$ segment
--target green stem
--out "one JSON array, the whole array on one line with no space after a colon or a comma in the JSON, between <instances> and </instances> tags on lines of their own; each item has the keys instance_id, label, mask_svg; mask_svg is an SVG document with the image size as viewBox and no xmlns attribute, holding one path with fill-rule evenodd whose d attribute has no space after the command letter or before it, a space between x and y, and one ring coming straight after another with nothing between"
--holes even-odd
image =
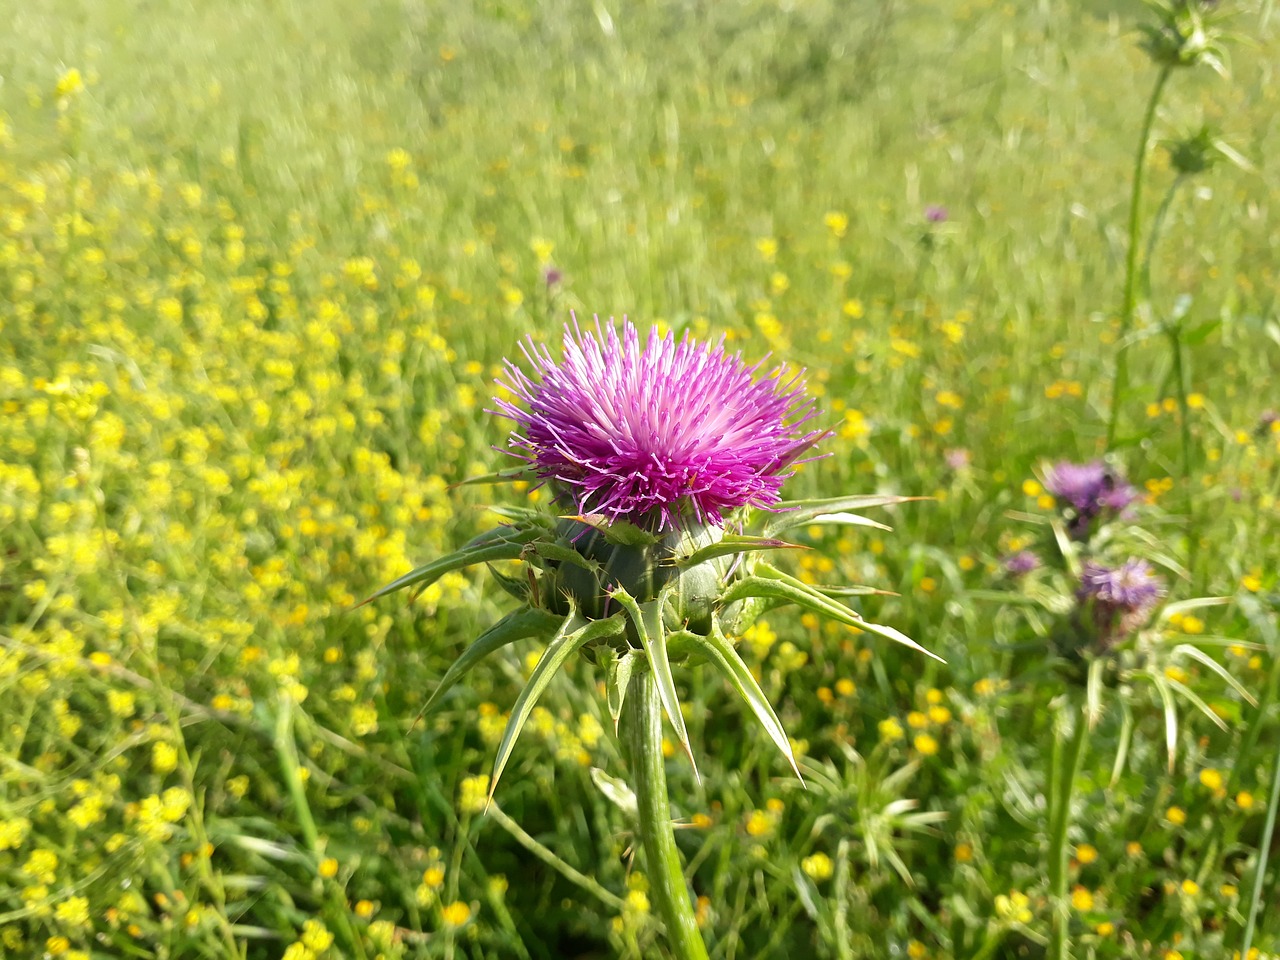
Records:
<instances>
[{"instance_id":1,"label":"green stem","mask_svg":"<svg viewBox=\"0 0 1280 960\"><path fill-rule=\"evenodd\" d=\"M1278 812L1280 808L1280 744L1278 744L1273 770L1273 776L1269 798L1268 813L1262 838L1258 848L1258 858L1249 901L1249 910L1240 953L1241 957L1248 957L1255 931L1265 878L1268 856L1270 850Z\"/></svg>"},{"instance_id":2,"label":"green stem","mask_svg":"<svg viewBox=\"0 0 1280 960\"><path fill-rule=\"evenodd\" d=\"M1067 896L1068 834L1075 779L1080 769L1086 746L1088 726L1086 710L1074 697L1070 697L1065 711L1073 722L1070 740L1064 744L1065 732L1061 725L1055 735L1054 764L1051 781L1056 787L1051 791L1049 853L1048 873L1053 920L1048 960L1067 960L1069 953L1068 929L1070 918L1070 903Z\"/></svg>"},{"instance_id":3,"label":"green stem","mask_svg":"<svg viewBox=\"0 0 1280 960\"><path fill-rule=\"evenodd\" d=\"M1197 555L1199 543L1198 500L1192 487L1191 460L1192 443L1190 429L1190 410L1187 400L1189 389L1185 358L1185 347L1181 338L1181 317L1165 321L1163 328L1170 344L1172 360L1172 380L1179 407L1180 431L1180 485L1188 520L1187 532L1187 566L1196 582ZM1152 221L1141 273L1141 284L1143 295L1149 302L1152 298L1151 268L1154 252L1173 202L1180 188L1187 180L1187 174L1179 174L1169 187Z\"/></svg>"},{"instance_id":4,"label":"green stem","mask_svg":"<svg viewBox=\"0 0 1280 960\"><path fill-rule=\"evenodd\" d=\"M290 796L296 817L314 865L318 865L323 855L323 847L318 829L307 798L295 736L296 704L289 691L281 690L279 696L274 741L281 772ZM333 881L326 881L317 876L315 883L316 893L327 893L332 907L330 916L339 934L350 944L358 960L364 960L366 954L363 943L350 923L344 895Z\"/></svg>"},{"instance_id":5,"label":"green stem","mask_svg":"<svg viewBox=\"0 0 1280 960\"><path fill-rule=\"evenodd\" d=\"M661 709L656 682L651 670L642 670L633 676L625 701L620 724L637 801L638 829L644 848L651 895L665 924L670 952L679 960L707 960L708 954L697 925L672 828L662 745Z\"/></svg>"},{"instance_id":6,"label":"green stem","mask_svg":"<svg viewBox=\"0 0 1280 960\"><path fill-rule=\"evenodd\" d=\"M1135 159L1130 200L1124 295L1120 319L1121 324L1115 360L1115 371L1105 446L1110 449L1114 440L1120 401L1127 387L1128 374L1127 361L1127 337L1131 329L1136 301L1141 196L1145 175L1145 160L1156 109L1172 69L1171 65L1165 65L1161 69L1147 104Z\"/></svg>"},{"instance_id":7,"label":"green stem","mask_svg":"<svg viewBox=\"0 0 1280 960\"><path fill-rule=\"evenodd\" d=\"M591 878L579 872L521 828L519 824L508 816L495 802L491 802L486 814L493 819L529 852L572 882L588 892L612 909L620 911L625 907L624 901Z\"/></svg>"}]
</instances>

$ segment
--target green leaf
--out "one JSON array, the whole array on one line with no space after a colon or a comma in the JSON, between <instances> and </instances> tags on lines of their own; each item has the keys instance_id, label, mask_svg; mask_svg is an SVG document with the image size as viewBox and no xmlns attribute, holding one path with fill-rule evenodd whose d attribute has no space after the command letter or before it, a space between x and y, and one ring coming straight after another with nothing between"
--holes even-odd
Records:
<instances>
[{"instance_id":1,"label":"green leaf","mask_svg":"<svg viewBox=\"0 0 1280 960\"><path fill-rule=\"evenodd\" d=\"M627 612L631 618L656 681L660 700L681 745L693 766L695 778L699 777L680 706L671 669L662 613L671 591L669 586L661 590L657 599L639 605L622 587L615 587L611 595Z\"/></svg>"},{"instance_id":2,"label":"green leaf","mask_svg":"<svg viewBox=\"0 0 1280 960\"><path fill-rule=\"evenodd\" d=\"M620 655L615 655L606 668L606 690L608 709L614 724L616 734L618 730L622 708L637 661L640 654L629 648L626 652Z\"/></svg>"},{"instance_id":3,"label":"green leaf","mask_svg":"<svg viewBox=\"0 0 1280 960\"><path fill-rule=\"evenodd\" d=\"M467 478L449 486L449 490L462 486L522 481L536 481L541 479L527 464L517 466L478 476Z\"/></svg>"},{"instance_id":4,"label":"green leaf","mask_svg":"<svg viewBox=\"0 0 1280 960\"><path fill-rule=\"evenodd\" d=\"M498 782L514 748L515 743L533 709L553 677L573 653L589 642L622 633L625 628L621 620L615 617L604 620L586 620L575 612L565 618L561 628L551 640L513 707L496 753L489 794L491 801Z\"/></svg>"},{"instance_id":5,"label":"green leaf","mask_svg":"<svg viewBox=\"0 0 1280 960\"><path fill-rule=\"evenodd\" d=\"M810 549L804 546L776 539L744 535L726 534L720 541L703 546L690 554L671 558L666 563L683 567L691 567L719 557L735 555L748 552L787 549Z\"/></svg>"},{"instance_id":6,"label":"green leaf","mask_svg":"<svg viewBox=\"0 0 1280 960\"><path fill-rule=\"evenodd\" d=\"M1127 697L1118 697L1120 703L1122 718L1117 752L1113 765L1109 788L1114 788L1123 772L1132 742L1134 731L1134 718Z\"/></svg>"},{"instance_id":7,"label":"green leaf","mask_svg":"<svg viewBox=\"0 0 1280 960\"><path fill-rule=\"evenodd\" d=\"M1162 701L1165 726L1165 736L1167 752L1167 769L1170 775L1174 770L1178 729L1178 722L1177 713L1167 680L1163 675L1152 670L1148 672L1147 677L1153 682Z\"/></svg>"},{"instance_id":8,"label":"green leaf","mask_svg":"<svg viewBox=\"0 0 1280 960\"><path fill-rule=\"evenodd\" d=\"M765 536L771 536L786 530L813 522L814 518L824 515L931 499L926 497L906 497L894 495L855 495L842 497L810 499L780 502L771 509L775 516L763 526Z\"/></svg>"},{"instance_id":9,"label":"green leaf","mask_svg":"<svg viewBox=\"0 0 1280 960\"><path fill-rule=\"evenodd\" d=\"M590 773L592 781L605 797L616 805L633 820L638 817L638 806L635 794L625 782L608 774L600 768L592 767Z\"/></svg>"},{"instance_id":10,"label":"green leaf","mask_svg":"<svg viewBox=\"0 0 1280 960\"><path fill-rule=\"evenodd\" d=\"M1189 347L1201 345L1221 324L1221 319L1213 319L1199 324L1183 333L1182 339L1184 344Z\"/></svg>"},{"instance_id":11,"label":"green leaf","mask_svg":"<svg viewBox=\"0 0 1280 960\"><path fill-rule=\"evenodd\" d=\"M1201 697L1180 681L1169 679L1168 683L1170 688L1181 695L1224 732L1228 732L1229 728L1225 722Z\"/></svg>"},{"instance_id":12,"label":"green leaf","mask_svg":"<svg viewBox=\"0 0 1280 960\"><path fill-rule=\"evenodd\" d=\"M648 546L658 542L663 538L626 521L619 520L600 514L584 514L560 517L560 519L576 521L599 531L610 544L629 546Z\"/></svg>"},{"instance_id":13,"label":"green leaf","mask_svg":"<svg viewBox=\"0 0 1280 960\"><path fill-rule=\"evenodd\" d=\"M725 605L748 597L761 596L795 604L848 625L899 643L941 662L945 662L942 658L924 648L909 637L894 628L864 620L848 608L827 597L815 589L792 578L778 579L757 576L745 578L732 584L721 597Z\"/></svg>"},{"instance_id":14,"label":"green leaf","mask_svg":"<svg viewBox=\"0 0 1280 960\"><path fill-rule=\"evenodd\" d=\"M546 530L554 529L554 518L541 509L517 505L503 505L485 505L481 509L518 523L539 527Z\"/></svg>"},{"instance_id":15,"label":"green leaf","mask_svg":"<svg viewBox=\"0 0 1280 960\"><path fill-rule=\"evenodd\" d=\"M1089 659L1086 689L1086 706L1085 713L1090 731L1096 726L1102 715L1102 694L1104 687L1104 672L1107 661L1102 657Z\"/></svg>"},{"instance_id":16,"label":"green leaf","mask_svg":"<svg viewBox=\"0 0 1280 960\"><path fill-rule=\"evenodd\" d=\"M579 567L590 572L594 573L600 570L600 565L595 561L590 560L580 554L572 548L560 543L539 540L532 543L531 548L536 555L542 558Z\"/></svg>"},{"instance_id":17,"label":"green leaf","mask_svg":"<svg viewBox=\"0 0 1280 960\"><path fill-rule=\"evenodd\" d=\"M533 588L529 578L521 576L513 576L500 572L491 564L486 564L490 574L502 589L511 596L523 603L530 602Z\"/></svg>"},{"instance_id":18,"label":"green leaf","mask_svg":"<svg viewBox=\"0 0 1280 960\"><path fill-rule=\"evenodd\" d=\"M705 636L694 635L693 642L698 645L701 651L719 670L751 710L786 759L798 778L803 782L788 736L764 692L735 648L724 635L718 623L713 620L711 635Z\"/></svg>"},{"instance_id":19,"label":"green leaf","mask_svg":"<svg viewBox=\"0 0 1280 960\"><path fill-rule=\"evenodd\" d=\"M474 640L450 666L434 692L420 712L424 714L438 702L440 698L480 661L508 644L527 637L552 633L558 625L562 625L566 618L554 615L536 608L524 608L507 615Z\"/></svg>"},{"instance_id":20,"label":"green leaf","mask_svg":"<svg viewBox=\"0 0 1280 960\"><path fill-rule=\"evenodd\" d=\"M822 514L812 518L807 522L811 525L846 525L863 526L885 531L891 531L893 527L856 514L845 512Z\"/></svg>"},{"instance_id":21,"label":"green leaf","mask_svg":"<svg viewBox=\"0 0 1280 960\"><path fill-rule=\"evenodd\" d=\"M510 542L526 542L542 534L528 527L511 524L504 524L481 533L462 546L463 550L479 546Z\"/></svg>"},{"instance_id":22,"label":"green leaf","mask_svg":"<svg viewBox=\"0 0 1280 960\"><path fill-rule=\"evenodd\" d=\"M1242 698L1252 706L1257 706L1257 700L1238 679L1233 676L1226 668L1199 649L1191 644L1185 643L1174 647L1171 652L1171 656L1184 655L1197 661L1220 677L1239 694Z\"/></svg>"},{"instance_id":23,"label":"green leaf","mask_svg":"<svg viewBox=\"0 0 1280 960\"><path fill-rule=\"evenodd\" d=\"M446 573L469 566L490 561L519 558L524 548L524 543L540 535L538 531L518 531L512 528L514 539L489 541L473 546L467 547L413 570L380 589L357 605L358 608L404 588L419 585L424 588L437 580Z\"/></svg>"},{"instance_id":24,"label":"green leaf","mask_svg":"<svg viewBox=\"0 0 1280 960\"><path fill-rule=\"evenodd\" d=\"M1235 598L1228 596L1220 597L1202 597L1169 603L1163 607L1157 618L1157 624L1166 622L1172 617L1178 614L1183 614L1191 610L1212 606L1227 605Z\"/></svg>"}]
</instances>

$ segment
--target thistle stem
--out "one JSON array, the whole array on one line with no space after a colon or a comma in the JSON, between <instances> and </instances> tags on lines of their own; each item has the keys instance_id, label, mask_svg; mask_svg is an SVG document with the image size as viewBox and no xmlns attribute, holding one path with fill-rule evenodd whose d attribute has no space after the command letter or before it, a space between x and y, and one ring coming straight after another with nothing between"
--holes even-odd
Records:
<instances>
[{"instance_id":1,"label":"thistle stem","mask_svg":"<svg viewBox=\"0 0 1280 960\"><path fill-rule=\"evenodd\" d=\"M1069 736L1060 724L1055 735L1051 776L1051 793L1048 873L1052 919L1049 960L1066 960L1070 957L1068 930L1070 919L1070 903L1067 896L1068 834L1075 779L1080 769L1086 746L1088 726L1087 707L1070 693L1064 712L1074 725Z\"/></svg>"},{"instance_id":2,"label":"thistle stem","mask_svg":"<svg viewBox=\"0 0 1280 960\"><path fill-rule=\"evenodd\" d=\"M661 708L656 682L651 671L643 670L633 675L623 708L620 727L631 771L632 784L637 800L639 834L644 848L650 892L666 928L670 951L677 960L707 960L708 954L697 925L672 828L662 747Z\"/></svg>"},{"instance_id":3,"label":"thistle stem","mask_svg":"<svg viewBox=\"0 0 1280 960\"><path fill-rule=\"evenodd\" d=\"M1150 134L1157 106L1172 69L1171 65L1164 65L1161 69L1147 104L1135 158L1129 214L1124 293L1115 361L1115 368L1105 446L1110 449L1114 442L1120 402L1127 387L1128 376L1126 339L1132 326L1137 291L1141 196L1145 177L1145 161L1150 139Z\"/></svg>"}]
</instances>

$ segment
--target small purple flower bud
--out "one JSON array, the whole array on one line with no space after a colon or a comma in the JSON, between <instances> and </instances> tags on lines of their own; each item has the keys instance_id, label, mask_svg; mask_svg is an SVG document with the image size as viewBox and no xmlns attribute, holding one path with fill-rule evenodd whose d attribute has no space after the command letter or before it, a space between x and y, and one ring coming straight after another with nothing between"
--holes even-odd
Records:
<instances>
[{"instance_id":1,"label":"small purple flower bud","mask_svg":"<svg viewBox=\"0 0 1280 960\"><path fill-rule=\"evenodd\" d=\"M563 278L563 274L561 270L553 266L548 265L544 267L542 273L544 282L549 291L552 290L562 282Z\"/></svg>"},{"instance_id":2,"label":"small purple flower bud","mask_svg":"<svg viewBox=\"0 0 1280 960\"><path fill-rule=\"evenodd\" d=\"M930 223L941 223L946 222L949 218L948 210L945 206L939 205L930 205L926 207L924 214L926 221Z\"/></svg>"},{"instance_id":3,"label":"small purple flower bud","mask_svg":"<svg viewBox=\"0 0 1280 960\"><path fill-rule=\"evenodd\" d=\"M971 464L972 457L969 451L963 448L954 448L947 451L943 457L948 468L955 472L959 472L968 468Z\"/></svg>"},{"instance_id":4,"label":"small purple flower bud","mask_svg":"<svg viewBox=\"0 0 1280 960\"><path fill-rule=\"evenodd\" d=\"M1036 554L1027 550L1022 550L1008 556L1003 560L1003 566L1007 574L1015 578L1020 578L1040 567L1041 563Z\"/></svg>"}]
</instances>

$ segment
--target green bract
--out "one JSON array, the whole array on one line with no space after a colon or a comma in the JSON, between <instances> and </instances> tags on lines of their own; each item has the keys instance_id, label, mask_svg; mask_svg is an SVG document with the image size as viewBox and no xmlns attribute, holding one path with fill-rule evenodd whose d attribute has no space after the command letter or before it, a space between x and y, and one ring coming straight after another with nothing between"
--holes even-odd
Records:
<instances>
[{"instance_id":1,"label":"green bract","mask_svg":"<svg viewBox=\"0 0 1280 960\"><path fill-rule=\"evenodd\" d=\"M759 533L729 532L718 526L694 524L656 535L624 521L608 521L598 516L560 516L526 507L491 508L510 522L478 536L456 552L415 569L374 593L366 603L405 588L423 589L450 571L485 562L499 585L523 604L473 641L447 672L423 710L429 710L484 657L518 640L534 637L549 644L512 709L495 761L492 793L524 724L555 672L577 651L605 667L609 711L617 725L631 680L638 669L652 671L665 713L684 751L693 760L672 674L672 661L706 661L726 678L795 770L790 742L766 697L732 642L766 610L790 604L935 656L896 629L866 621L841 598L882 592L866 586L816 586L792 577L763 559L766 552L804 548L776 536L798 526L834 524L886 527L853 511L899 503L913 498L884 495L783 502L767 513L742 509L734 518L736 528L744 531L754 516L764 516ZM499 482L525 478L520 471L504 471L472 482Z\"/></svg>"}]
</instances>

